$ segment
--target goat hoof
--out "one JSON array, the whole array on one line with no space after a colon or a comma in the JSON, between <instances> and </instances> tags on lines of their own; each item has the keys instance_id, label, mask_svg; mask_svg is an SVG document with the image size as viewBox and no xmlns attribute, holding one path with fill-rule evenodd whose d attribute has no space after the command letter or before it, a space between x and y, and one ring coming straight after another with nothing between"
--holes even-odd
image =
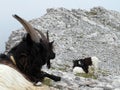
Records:
<instances>
[{"instance_id":1,"label":"goat hoof","mask_svg":"<svg viewBox=\"0 0 120 90\"><path fill-rule=\"evenodd\" d=\"M34 83L34 86L41 86L43 84L40 82L36 82L38 83Z\"/></svg>"},{"instance_id":2,"label":"goat hoof","mask_svg":"<svg viewBox=\"0 0 120 90\"><path fill-rule=\"evenodd\" d=\"M61 81L61 77L55 77L57 78L53 81L57 81L55 82L60 81Z\"/></svg>"}]
</instances>

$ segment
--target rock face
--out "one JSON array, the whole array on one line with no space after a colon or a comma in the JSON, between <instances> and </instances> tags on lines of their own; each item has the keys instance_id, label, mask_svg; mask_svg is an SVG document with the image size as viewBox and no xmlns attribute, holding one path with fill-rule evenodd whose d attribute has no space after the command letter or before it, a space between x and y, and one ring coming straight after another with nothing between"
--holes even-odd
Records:
<instances>
[{"instance_id":1,"label":"rock face","mask_svg":"<svg viewBox=\"0 0 120 90\"><path fill-rule=\"evenodd\" d=\"M37 19L34 19L29 22L36 28L42 31L42 32L46 32L49 29L50 39L55 41L54 45L56 54L56 59L52 61L52 66L51 70L44 69L48 72L53 73L62 77L62 81L60 82L51 82L52 86L56 87L61 90L115 90L120 90L120 84L117 83L120 83L120 72L119 73L120 67L120 13L115 11L109 10L104 9L106 8L100 7L94 7L89 11L78 9L76 9L68 10L64 8L52 9L54 8L48 9L47 8L47 13L43 16ZM88 78L82 77L77 76L72 73L72 60L83 58L90 56L94 56L98 57L101 61L99 65L100 71L97 75L97 79L96 80ZM6 52L15 45L19 43L21 39L24 35L26 30L23 29L19 30L13 31L7 43L6 44Z\"/></svg>"}]
</instances>

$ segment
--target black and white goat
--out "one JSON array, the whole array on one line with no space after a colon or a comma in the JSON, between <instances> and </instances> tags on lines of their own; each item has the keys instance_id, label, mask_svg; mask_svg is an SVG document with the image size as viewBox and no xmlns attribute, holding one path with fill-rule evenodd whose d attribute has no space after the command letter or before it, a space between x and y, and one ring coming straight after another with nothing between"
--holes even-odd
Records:
<instances>
[{"instance_id":1,"label":"black and white goat","mask_svg":"<svg viewBox=\"0 0 120 90\"><path fill-rule=\"evenodd\" d=\"M73 60L73 72L74 74L79 73L88 73L92 71L93 68L95 73L98 69L98 64L100 61L97 57L93 56L95 57L90 57L82 59L77 60Z\"/></svg>"},{"instance_id":2,"label":"black and white goat","mask_svg":"<svg viewBox=\"0 0 120 90\"><path fill-rule=\"evenodd\" d=\"M16 78L12 76L19 76L20 75L24 77L19 77L23 79L25 77L28 80L33 83L33 82L36 83L43 80L46 76L47 77L55 81L60 81L61 79L60 77L46 73L46 72L41 71L43 65L47 64L47 67L50 68L50 60L55 58L55 53L53 51L53 41L51 42L49 42L49 38L48 33L47 31L47 36L46 36L40 31L32 27L27 21L16 15L13 15L13 17L19 21L24 27L27 32L27 33L25 37L23 37L22 41L17 45L12 48L7 54L8 55L2 54L0 56L0 70L3 70L2 69L2 65L4 69L5 68L6 68L4 72L8 73L9 79ZM18 83L23 83L22 80L18 80L20 82L15 82ZM0 71L0 75L3 75L2 72ZM18 75L15 74L20 74ZM7 76L6 78L8 78ZM18 78L18 79L20 78L16 77ZM0 82L1 84L1 80ZM22 88L21 90L23 90ZM8 66L5 66L6 65ZM9 67L11 68L8 68Z\"/></svg>"}]
</instances>

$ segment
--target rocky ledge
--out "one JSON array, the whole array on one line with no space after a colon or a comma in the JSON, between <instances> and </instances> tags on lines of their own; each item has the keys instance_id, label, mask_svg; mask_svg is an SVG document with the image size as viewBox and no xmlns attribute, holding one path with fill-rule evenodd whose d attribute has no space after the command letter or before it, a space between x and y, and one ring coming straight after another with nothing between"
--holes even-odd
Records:
<instances>
[{"instance_id":1,"label":"rocky ledge","mask_svg":"<svg viewBox=\"0 0 120 90\"><path fill-rule=\"evenodd\" d=\"M46 84L50 86L50 87L54 87L59 90L120 90L120 71L119 73L120 67L120 13L116 11L110 10L106 10L105 8L101 7L94 7L89 11L78 9L66 10L68 9L62 8L52 9L47 9L47 13L41 17L36 19L31 20L30 23L36 28L42 31L42 32L46 32L48 29L50 36L50 40L54 40L55 41L54 45L56 54L56 58L52 61L52 68L48 71L45 67L44 70L50 73L61 76L62 80L59 82L54 82L48 79ZM82 75L74 75L72 72L72 60L83 58L89 56L97 56L101 61L101 63L99 63L99 72L94 76L88 77L90 76ZM15 45L19 43L21 39L24 35L25 31L24 29L20 29L20 30L13 31L9 38L8 42L6 44L6 52Z\"/></svg>"}]
</instances>

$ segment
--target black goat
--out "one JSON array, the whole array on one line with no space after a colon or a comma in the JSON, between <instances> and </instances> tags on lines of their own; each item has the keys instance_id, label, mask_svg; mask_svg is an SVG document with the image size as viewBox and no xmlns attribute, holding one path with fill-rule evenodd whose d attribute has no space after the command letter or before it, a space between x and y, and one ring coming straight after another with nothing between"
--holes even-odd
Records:
<instances>
[{"instance_id":1,"label":"black goat","mask_svg":"<svg viewBox=\"0 0 120 90\"><path fill-rule=\"evenodd\" d=\"M50 64L50 60L55 58L55 53L53 51L53 42L49 42L49 38L48 33L47 31L47 37L40 31L32 27L27 21L16 15L13 15L13 17L17 19L24 27L27 32L26 36L24 37L23 38L21 42L10 50L7 55L3 55L3 53L0 57L1 57L0 62L0 63L5 64L7 64L9 60L10 66L11 64L12 63L12 67L16 67L19 71L20 72L32 82L33 82L37 83L35 82L41 81L46 77L53 79L55 81L60 81L61 78L57 76L51 75L45 72L41 71L42 66L46 64L49 69L51 65ZM12 60L12 62L10 61Z\"/></svg>"},{"instance_id":2,"label":"black goat","mask_svg":"<svg viewBox=\"0 0 120 90\"><path fill-rule=\"evenodd\" d=\"M98 68L98 63L101 61L95 56L92 57L88 57L83 59L76 60L73 60L73 72L76 73L88 73L92 70L90 69L94 69L96 72Z\"/></svg>"}]
</instances>

